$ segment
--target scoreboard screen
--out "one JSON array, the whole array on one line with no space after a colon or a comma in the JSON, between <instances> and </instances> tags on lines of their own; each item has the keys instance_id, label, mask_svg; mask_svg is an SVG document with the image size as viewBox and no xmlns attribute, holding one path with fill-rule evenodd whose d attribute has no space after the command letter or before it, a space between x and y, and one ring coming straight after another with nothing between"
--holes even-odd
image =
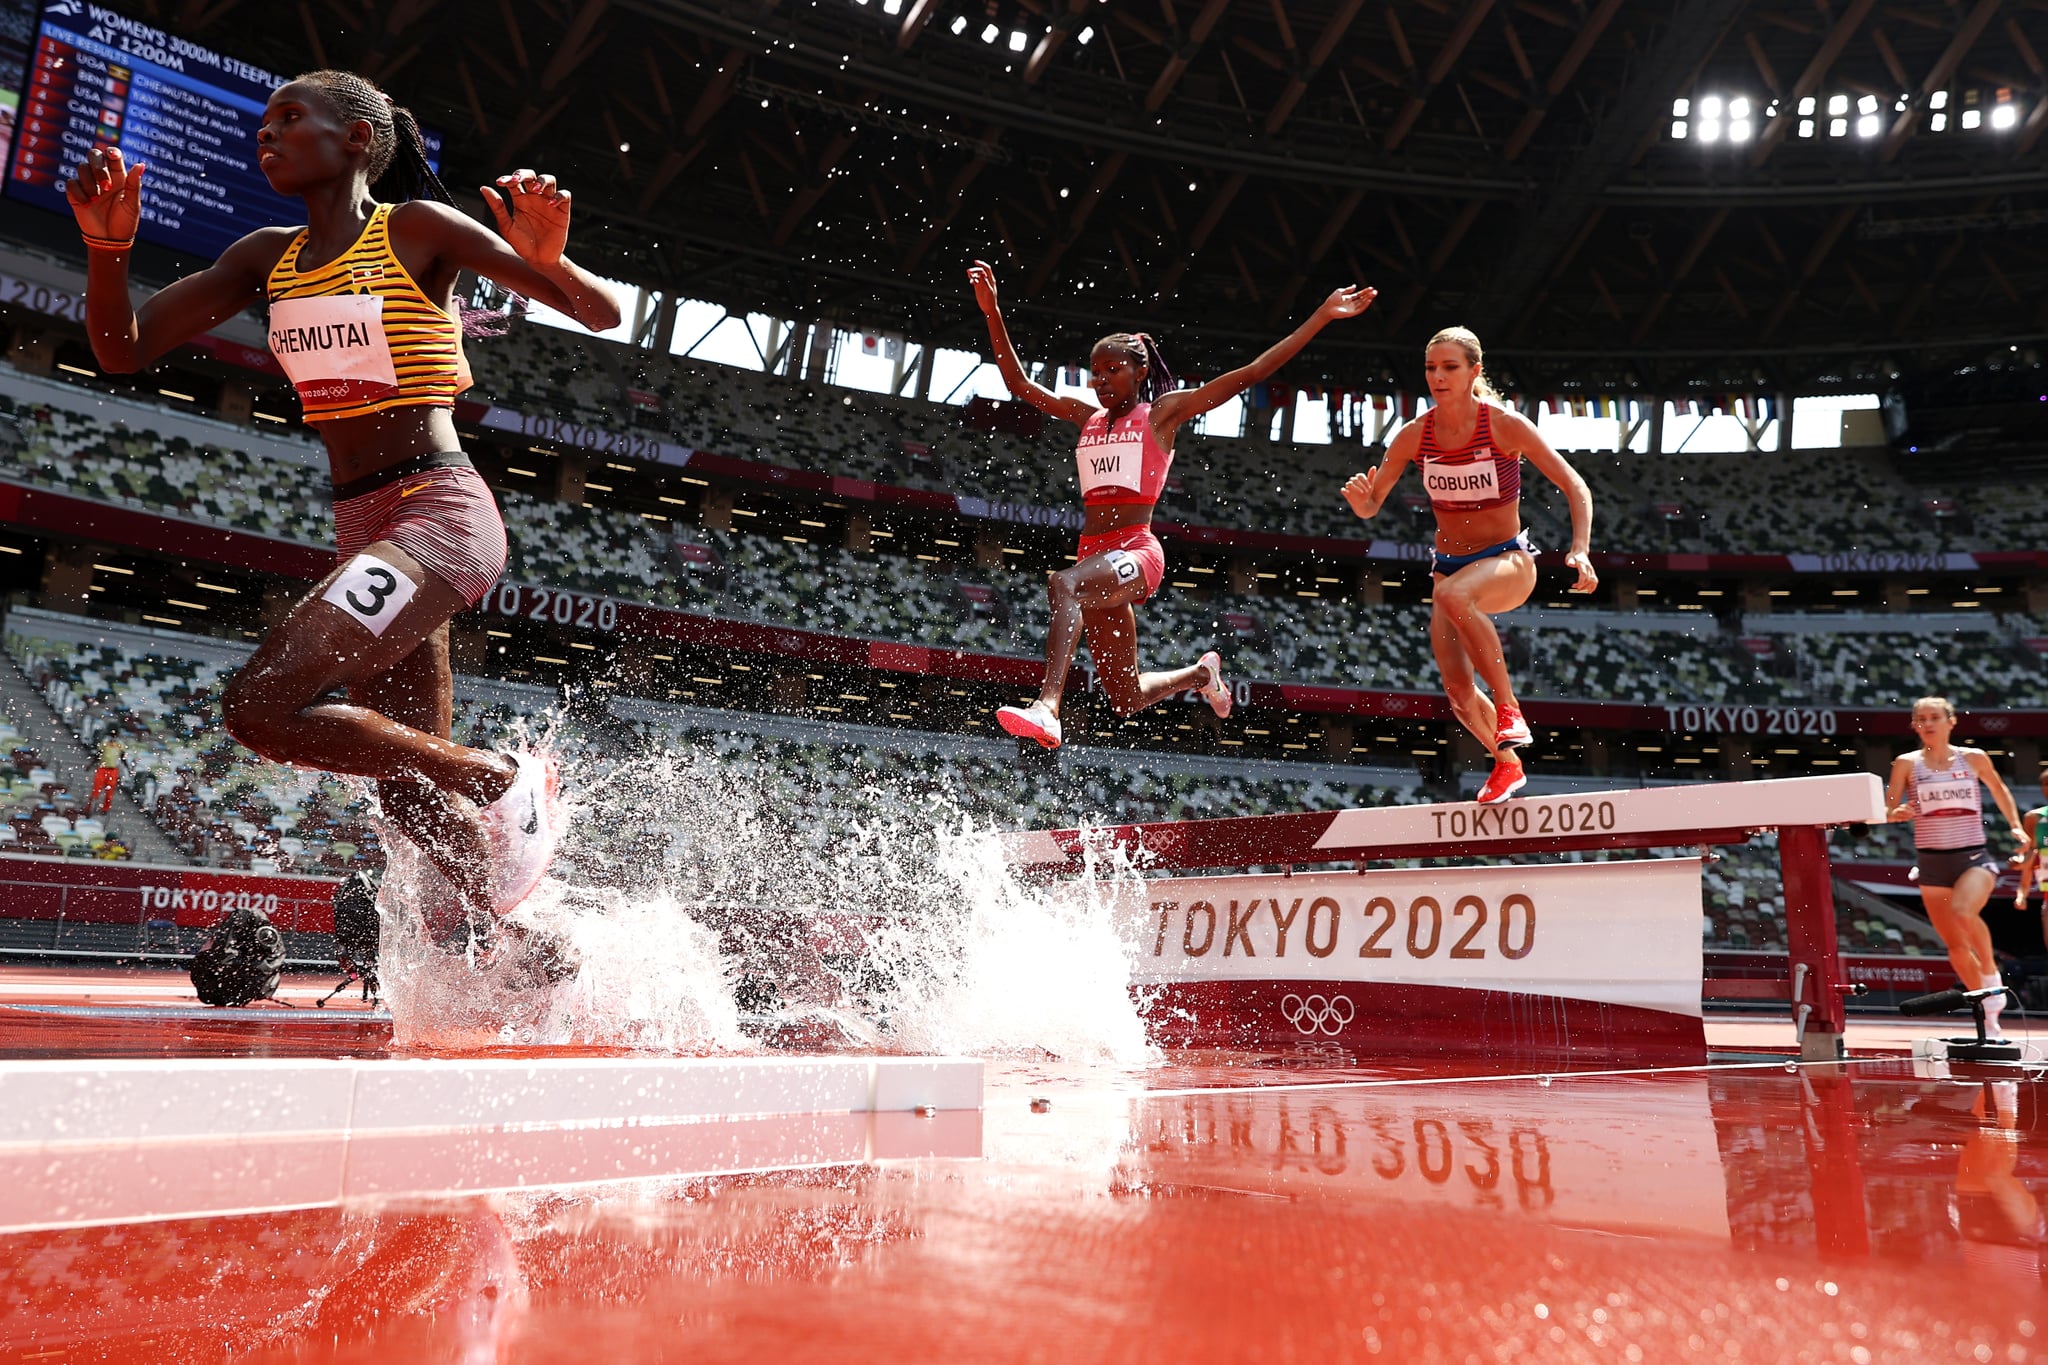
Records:
<instances>
[{"instance_id":1,"label":"scoreboard screen","mask_svg":"<svg viewBox=\"0 0 2048 1365\"><path fill-rule=\"evenodd\" d=\"M69 215L63 186L93 146L119 147L130 164L146 164L140 237L194 255L217 256L230 242L260 227L304 222L303 206L272 191L255 163L256 135L266 100L286 78L214 51L87 0L48 0L29 56L5 182L7 196ZM438 168L440 138L427 132L429 158Z\"/></svg>"}]
</instances>

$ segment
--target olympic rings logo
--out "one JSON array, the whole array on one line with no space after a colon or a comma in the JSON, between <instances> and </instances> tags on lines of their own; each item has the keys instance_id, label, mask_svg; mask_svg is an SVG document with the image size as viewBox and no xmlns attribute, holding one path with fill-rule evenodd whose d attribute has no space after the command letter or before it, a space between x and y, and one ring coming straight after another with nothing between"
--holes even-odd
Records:
<instances>
[{"instance_id":1,"label":"olympic rings logo","mask_svg":"<svg viewBox=\"0 0 2048 1365\"><path fill-rule=\"evenodd\" d=\"M1356 1010L1352 1001L1344 995L1333 995L1327 998L1319 994L1304 997L1291 993L1282 1000L1280 1008L1284 1019L1305 1037L1320 1034L1334 1037L1355 1018Z\"/></svg>"}]
</instances>

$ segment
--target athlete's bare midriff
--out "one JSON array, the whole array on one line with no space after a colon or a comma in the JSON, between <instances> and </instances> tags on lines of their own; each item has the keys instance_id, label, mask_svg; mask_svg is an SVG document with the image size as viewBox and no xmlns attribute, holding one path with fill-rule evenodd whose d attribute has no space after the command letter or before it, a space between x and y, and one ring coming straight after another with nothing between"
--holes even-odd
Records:
<instances>
[{"instance_id":1,"label":"athlete's bare midriff","mask_svg":"<svg viewBox=\"0 0 2048 1365\"><path fill-rule=\"evenodd\" d=\"M1518 501L1501 507L1466 513L1439 513L1435 547L1441 553L1452 555L1468 554L1500 544L1517 536L1522 529Z\"/></svg>"},{"instance_id":2,"label":"athlete's bare midriff","mask_svg":"<svg viewBox=\"0 0 2048 1365\"><path fill-rule=\"evenodd\" d=\"M332 481L337 485L352 482L419 455L460 450L460 441L450 408L427 405L396 408L357 417L337 419L316 424L327 450Z\"/></svg>"},{"instance_id":3,"label":"athlete's bare midriff","mask_svg":"<svg viewBox=\"0 0 2048 1365\"><path fill-rule=\"evenodd\" d=\"M1090 504L1085 507L1082 534L1091 536L1110 533L1132 527L1150 525L1155 507L1151 504L1129 503Z\"/></svg>"}]
</instances>

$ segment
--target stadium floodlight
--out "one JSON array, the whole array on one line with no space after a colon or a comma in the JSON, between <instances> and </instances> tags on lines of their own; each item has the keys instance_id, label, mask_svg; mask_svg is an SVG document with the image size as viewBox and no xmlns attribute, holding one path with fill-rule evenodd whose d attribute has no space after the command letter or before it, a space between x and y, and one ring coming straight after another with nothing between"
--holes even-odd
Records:
<instances>
[{"instance_id":1,"label":"stadium floodlight","mask_svg":"<svg viewBox=\"0 0 2048 1365\"><path fill-rule=\"evenodd\" d=\"M1077 35L1077 42L1084 46L1091 42L1095 32L1093 25L1083 27Z\"/></svg>"},{"instance_id":2,"label":"stadium floodlight","mask_svg":"<svg viewBox=\"0 0 2048 1365\"><path fill-rule=\"evenodd\" d=\"M1827 111L1830 116L1846 115L1849 105L1848 96L1840 94L1829 97Z\"/></svg>"},{"instance_id":3,"label":"stadium floodlight","mask_svg":"<svg viewBox=\"0 0 2048 1365\"><path fill-rule=\"evenodd\" d=\"M1688 134L1688 123L1681 118L1673 122L1670 135L1676 140L1684 140Z\"/></svg>"},{"instance_id":4,"label":"stadium floodlight","mask_svg":"<svg viewBox=\"0 0 2048 1365\"><path fill-rule=\"evenodd\" d=\"M1690 112L1690 99L1680 97L1674 100L1672 111L1674 118L1686 118Z\"/></svg>"},{"instance_id":5,"label":"stadium floodlight","mask_svg":"<svg viewBox=\"0 0 2048 1365\"><path fill-rule=\"evenodd\" d=\"M1829 125L1829 136L1838 138L1846 135L1848 125L1846 118L1837 117L1830 120Z\"/></svg>"},{"instance_id":6,"label":"stadium floodlight","mask_svg":"<svg viewBox=\"0 0 2048 1365\"><path fill-rule=\"evenodd\" d=\"M1752 132L1752 124L1746 119L1741 119L1730 123L1728 129L1729 140L1736 142L1744 142L1750 139Z\"/></svg>"},{"instance_id":7,"label":"stadium floodlight","mask_svg":"<svg viewBox=\"0 0 2048 1365\"><path fill-rule=\"evenodd\" d=\"M1881 129L1881 119L1876 114L1866 114L1859 117L1857 124L1857 133L1860 138L1871 138L1877 136Z\"/></svg>"},{"instance_id":8,"label":"stadium floodlight","mask_svg":"<svg viewBox=\"0 0 2048 1365\"><path fill-rule=\"evenodd\" d=\"M902 6L902 0L883 0L883 12L888 15L895 15L901 12Z\"/></svg>"},{"instance_id":9,"label":"stadium floodlight","mask_svg":"<svg viewBox=\"0 0 2048 1365\"><path fill-rule=\"evenodd\" d=\"M1876 113L1878 108L1878 100L1874 95L1864 94L1857 100L1857 112L1861 115L1868 115Z\"/></svg>"},{"instance_id":10,"label":"stadium floodlight","mask_svg":"<svg viewBox=\"0 0 2048 1365\"><path fill-rule=\"evenodd\" d=\"M1931 124L1931 130L1938 133L1947 130L1948 115L1944 112L1937 112L1932 115Z\"/></svg>"},{"instance_id":11,"label":"stadium floodlight","mask_svg":"<svg viewBox=\"0 0 2048 1365\"><path fill-rule=\"evenodd\" d=\"M1008 47L1013 52L1023 52L1028 42L1028 35L1022 30L1013 30L1009 36Z\"/></svg>"},{"instance_id":12,"label":"stadium floodlight","mask_svg":"<svg viewBox=\"0 0 2048 1365\"><path fill-rule=\"evenodd\" d=\"M1933 92L1930 98L1930 108L1937 111L1946 109L1949 102L1949 93L1946 89Z\"/></svg>"},{"instance_id":13,"label":"stadium floodlight","mask_svg":"<svg viewBox=\"0 0 2048 1365\"><path fill-rule=\"evenodd\" d=\"M1798 127L1798 137L1811 139L1815 132L1814 120L1808 118L1800 120Z\"/></svg>"},{"instance_id":14,"label":"stadium floodlight","mask_svg":"<svg viewBox=\"0 0 2048 1365\"><path fill-rule=\"evenodd\" d=\"M1701 142L1713 142L1718 140L1721 132L1721 125L1716 119L1702 119L1698 125L1698 137Z\"/></svg>"},{"instance_id":15,"label":"stadium floodlight","mask_svg":"<svg viewBox=\"0 0 2048 1365\"><path fill-rule=\"evenodd\" d=\"M1727 114L1731 121L1745 120L1749 118L1751 110L1751 102L1746 98L1739 97L1729 100L1727 107Z\"/></svg>"},{"instance_id":16,"label":"stadium floodlight","mask_svg":"<svg viewBox=\"0 0 2048 1365\"><path fill-rule=\"evenodd\" d=\"M1980 126L1982 119L1981 111L1974 108L1964 109L1961 118L1961 127L1965 130L1973 130Z\"/></svg>"},{"instance_id":17,"label":"stadium floodlight","mask_svg":"<svg viewBox=\"0 0 2048 1365\"><path fill-rule=\"evenodd\" d=\"M981 33L981 40L986 44L993 44L1000 35L1001 31L997 23L989 22Z\"/></svg>"},{"instance_id":18,"label":"stadium floodlight","mask_svg":"<svg viewBox=\"0 0 2048 1365\"><path fill-rule=\"evenodd\" d=\"M960 16L955 19L950 27L951 33L958 37L967 27L968 21L965 16Z\"/></svg>"},{"instance_id":19,"label":"stadium floodlight","mask_svg":"<svg viewBox=\"0 0 2048 1365\"><path fill-rule=\"evenodd\" d=\"M2018 121L2018 109L2014 103L2007 101L1998 104L1991 112L1990 123L1994 129L2003 130L2013 128Z\"/></svg>"},{"instance_id":20,"label":"stadium floodlight","mask_svg":"<svg viewBox=\"0 0 2048 1365\"><path fill-rule=\"evenodd\" d=\"M1816 99L1812 96L1805 96L1800 101L1796 112L1802 116L1811 116L1816 112L1817 104Z\"/></svg>"},{"instance_id":21,"label":"stadium floodlight","mask_svg":"<svg viewBox=\"0 0 2048 1365\"><path fill-rule=\"evenodd\" d=\"M1723 105L1722 99L1718 96L1711 95L1701 98L1699 114L1702 120L1716 120L1721 116Z\"/></svg>"}]
</instances>

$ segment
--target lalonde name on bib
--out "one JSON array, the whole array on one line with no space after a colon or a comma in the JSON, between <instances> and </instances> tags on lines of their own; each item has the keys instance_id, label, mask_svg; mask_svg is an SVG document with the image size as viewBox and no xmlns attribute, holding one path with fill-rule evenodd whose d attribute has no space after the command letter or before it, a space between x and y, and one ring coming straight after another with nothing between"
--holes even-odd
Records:
<instances>
[{"instance_id":1,"label":"lalonde name on bib","mask_svg":"<svg viewBox=\"0 0 2048 1365\"><path fill-rule=\"evenodd\" d=\"M1980 808L1979 785L1973 776L1966 781L1952 779L1920 782L1917 794L1919 807L1924 813L1931 814L1953 811L1973 811Z\"/></svg>"},{"instance_id":2,"label":"lalonde name on bib","mask_svg":"<svg viewBox=\"0 0 2048 1365\"><path fill-rule=\"evenodd\" d=\"M280 300L270 306L269 347L304 401L326 404L372 401L397 396L400 388L382 319L383 298L375 293Z\"/></svg>"}]
</instances>

